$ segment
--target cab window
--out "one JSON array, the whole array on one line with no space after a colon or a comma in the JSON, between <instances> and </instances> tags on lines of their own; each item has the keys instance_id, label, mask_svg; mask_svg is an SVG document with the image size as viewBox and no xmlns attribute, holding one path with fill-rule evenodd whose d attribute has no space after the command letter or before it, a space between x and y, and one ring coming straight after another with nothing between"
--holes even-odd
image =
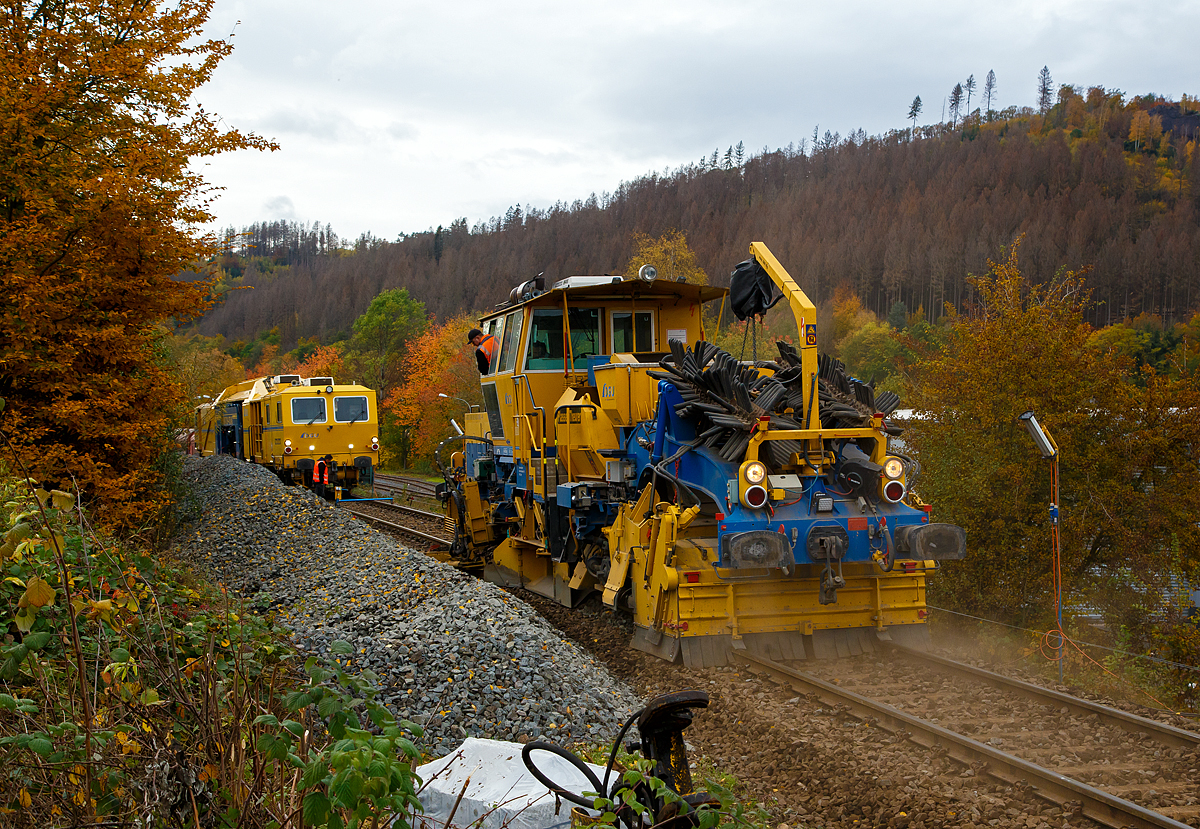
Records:
<instances>
[{"instance_id":1,"label":"cab window","mask_svg":"<svg viewBox=\"0 0 1200 829\"><path fill-rule=\"evenodd\" d=\"M282 401L277 401L276 406L276 422L282 424L283 421L282 416Z\"/></svg>"},{"instance_id":2,"label":"cab window","mask_svg":"<svg viewBox=\"0 0 1200 829\"><path fill-rule=\"evenodd\" d=\"M489 335L493 336L497 344L497 349L495 353L495 358L489 362L486 375L492 375L497 372L501 358L499 351L499 345L503 338L504 326L504 317L499 317L490 321L484 330L485 338Z\"/></svg>"},{"instance_id":3,"label":"cab window","mask_svg":"<svg viewBox=\"0 0 1200 829\"><path fill-rule=\"evenodd\" d=\"M570 308L568 318L568 324L573 355L576 367L585 369L587 365L586 357L604 354L601 333L601 310L596 308Z\"/></svg>"},{"instance_id":4,"label":"cab window","mask_svg":"<svg viewBox=\"0 0 1200 829\"><path fill-rule=\"evenodd\" d=\"M654 352L653 321L653 311L613 311L612 316L612 332L613 352Z\"/></svg>"},{"instance_id":5,"label":"cab window","mask_svg":"<svg viewBox=\"0 0 1200 829\"><path fill-rule=\"evenodd\" d=\"M261 407L265 414L265 423L269 425L271 422L271 408L269 403L267 403Z\"/></svg>"},{"instance_id":6,"label":"cab window","mask_svg":"<svg viewBox=\"0 0 1200 829\"><path fill-rule=\"evenodd\" d=\"M341 423L352 423L366 421L369 416L367 397L363 396L334 397L334 421Z\"/></svg>"},{"instance_id":7,"label":"cab window","mask_svg":"<svg viewBox=\"0 0 1200 829\"><path fill-rule=\"evenodd\" d=\"M523 311L515 311L507 316L504 328L504 339L499 359L501 364L499 371L506 372L515 368L517 352L519 348L522 327Z\"/></svg>"},{"instance_id":8,"label":"cab window","mask_svg":"<svg viewBox=\"0 0 1200 829\"><path fill-rule=\"evenodd\" d=\"M320 397L296 397L291 400L291 418L293 423L307 425L326 422L326 406L325 399Z\"/></svg>"},{"instance_id":9,"label":"cab window","mask_svg":"<svg viewBox=\"0 0 1200 829\"><path fill-rule=\"evenodd\" d=\"M539 309L533 311L526 361L526 370L563 370L566 364L565 353L566 333L563 320L563 311L556 309ZM600 327L601 311L596 308L570 308L569 313L570 338L575 367L581 369L587 368L587 357L603 353Z\"/></svg>"}]
</instances>

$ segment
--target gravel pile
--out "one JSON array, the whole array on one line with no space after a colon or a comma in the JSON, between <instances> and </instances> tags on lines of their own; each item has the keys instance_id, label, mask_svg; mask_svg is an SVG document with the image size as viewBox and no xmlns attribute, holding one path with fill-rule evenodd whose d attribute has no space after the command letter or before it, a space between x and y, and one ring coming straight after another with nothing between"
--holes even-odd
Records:
<instances>
[{"instance_id":1,"label":"gravel pile","mask_svg":"<svg viewBox=\"0 0 1200 829\"><path fill-rule=\"evenodd\" d=\"M561 743L609 741L639 702L631 690L573 643L565 640L523 601L490 584L461 573L374 530L301 488L286 487L266 469L226 457L188 459L184 472L193 500L186 506L195 522L176 542L175 553L247 599L257 610L273 610L277 621L292 629L297 646L307 653L326 653L331 640L344 639L355 648L354 667L373 669L381 678L384 700L397 716L425 724L427 749L436 756L448 752L467 736L520 741L539 738Z\"/></svg>"}]
</instances>

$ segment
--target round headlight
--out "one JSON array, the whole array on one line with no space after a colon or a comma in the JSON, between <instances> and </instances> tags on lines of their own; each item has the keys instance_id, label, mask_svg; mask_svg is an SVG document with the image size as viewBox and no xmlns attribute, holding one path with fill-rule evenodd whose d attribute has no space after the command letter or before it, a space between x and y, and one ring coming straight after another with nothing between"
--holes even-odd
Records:
<instances>
[{"instance_id":1,"label":"round headlight","mask_svg":"<svg viewBox=\"0 0 1200 829\"><path fill-rule=\"evenodd\" d=\"M766 476L766 467L760 462L754 461L746 465L743 472L746 481L752 484L757 484L762 482Z\"/></svg>"},{"instance_id":2,"label":"round headlight","mask_svg":"<svg viewBox=\"0 0 1200 829\"><path fill-rule=\"evenodd\" d=\"M886 459L883 469L885 476L890 479L898 479L904 474L904 465L902 460L898 458L893 457Z\"/></svg>"},{"instance_id":3,"label":"round headlight","mask_svg":"<svg viewBox=\"0 0 1200 829\"><path fill-rule=\"evenodd\" d=\"M284 443L285 446L289 446L289 448L292 444L293 443L289 440L285 440Z\"/></svg>"},{"instance_id":4,"label":"round headlight","mask_svg":"<svg viewBox=\"0 0 1200 829\"><path fill-rule=\"evenodd\" d=\"M315 451L315 445L311 445L310 444L309 449L310 452Z\"/></svg>"},{"instance_id":5,"label":"round headlight","mask_svg":"<svg viewBox=\"0 0 1200 829\"><path fill-rule=\"evenodd\" d=\"M333 391L333 386L328 384L325 388L326 393L332 393Z\"/></svg>"},{"instance_id":6,"label":"round headlight","mask_svg":"<svg viewBox=\"0 0 1200 829\"><path fill-rule=\"evenodd\" d=\"M646 263L639 269L638 274L639 279L646 282L653 282L657 276L657 272L655 267Z\"/></svg>"},{"instance_id":7,"label":"round headlight","mask_svg":"<svg viewBox=\"0 0 1200 829\"><path fill-rule=\"evenodd\" d=\"M352 444L348 444L348 448L351 450L355 449L354 448L354 444L350 443Z\"/></svg>"},{"instance_id":8,"label":"round headlight","mask_svg":"<svg viewBox=\"0 0 1200 829\"><path fill-rule=\"evenodd\" d=\"M372 444L373 443L377 443L379 439L378 438L377 436L373 436L371 439Z\"/></svg>"}]
</instances>

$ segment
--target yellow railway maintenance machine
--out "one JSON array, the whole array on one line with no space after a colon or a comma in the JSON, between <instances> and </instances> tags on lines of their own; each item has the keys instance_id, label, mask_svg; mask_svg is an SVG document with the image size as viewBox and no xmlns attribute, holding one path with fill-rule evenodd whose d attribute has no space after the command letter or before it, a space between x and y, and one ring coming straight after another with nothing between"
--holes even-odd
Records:
<instances>
[{"instance_id":1,"label":"yellow railway maintenance machine","mask_svg":"<svg viewBox=\"0 0 1200 829\"><path fill-rule=\"evenodd\" d=\"M821 658L862 653L882 637L920 648L928 643L924 581L938 561L963 557L966 533L957 526L930 523L929 509L909 490L915 462L888 447L900 430L886 420L900 400L847 376L841 361L817 355L815 307L764 244L755 242L725 289L656 280L650 268L637 278L578 276L562 279L545 292L537 280L516 287L508 301L481 323L502 345L481 381L485 412L468 416L466 434L446 440L451 453L439 492L456 535L451 557L497 581L523 587L569 606L598 590L607 606L630 612L636 625L635 647L692 666L725 665L730 648L750 647L775 658ZM760 315L782 298L796 319L799 348L780 342L771 361L742 362L706 341L701 308L716 299L742 319Z\"/></svg>"},{"instance_id":2,"label":"yellow railway maintenance machine","mask_svg":"<svg viewBox=\"0 0 1200 829\"><path fill-rule=\"evenodd\" d=\"M205 456L225 454L264 465L278 474L285 483L300 483L310 487L316 461L331 454L335 465L330 482L334 498L356 485L372 483L379 456L379 433L375 391L357 384L335 384L332 377L303 378L298 375L281 375L247 380L227 388L215 399L196 408L196 453Z\"/></svg>"}]
</instances>

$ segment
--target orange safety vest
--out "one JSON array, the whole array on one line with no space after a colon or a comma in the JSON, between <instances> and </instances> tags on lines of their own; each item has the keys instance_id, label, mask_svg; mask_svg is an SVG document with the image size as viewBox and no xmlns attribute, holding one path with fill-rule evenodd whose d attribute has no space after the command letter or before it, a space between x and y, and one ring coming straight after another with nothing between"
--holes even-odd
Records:
<instances>
[{"instance_id":1,"label":"orange safety vest","mask_svg":"<svg viewBox=\"0 0 1200 829\"><path fill-rule=\"evenodd\" d=\"M478 351L482 353L487 360L490 366L496 355L498 348L498 342L494 336L489 334L485 338L478 347Z\"/></svg>"},{"instance_id":2,"label":"orange safety vest","mask_svg":"<svg viewBox=\"0 0 1200 829\"><path fill-rule=\"evenodd\" d=\"M328 462L323 460L318 462L316 472L314 476L314 481L327 485L330 483L329 476L330 471Z\"/></svg>"}]
</instances>

